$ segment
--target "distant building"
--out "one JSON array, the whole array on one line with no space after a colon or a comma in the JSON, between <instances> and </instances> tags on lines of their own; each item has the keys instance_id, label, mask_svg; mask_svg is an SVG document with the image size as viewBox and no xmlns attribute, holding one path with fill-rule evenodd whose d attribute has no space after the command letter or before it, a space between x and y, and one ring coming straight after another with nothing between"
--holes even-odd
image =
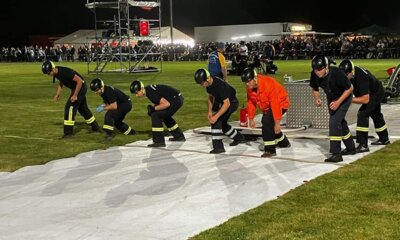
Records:
<instances>
[{"instance_id":1,"label":"distant building","mask_svg":"<svg viewBox=\"0 0 400 240\"><path fill-rule=\"evenodd\" d=\"M222 41L220 42L260 41L264 41L278 39L285 35L306 35L315 34L334 35L330 33L319 33L312 31L312 25L307 24L295 23L288 23L266 23L256 24L234 25L210 26L194 27L195 42L199 43L204 42L215 42Z\"/></svg>"}]
</instances>

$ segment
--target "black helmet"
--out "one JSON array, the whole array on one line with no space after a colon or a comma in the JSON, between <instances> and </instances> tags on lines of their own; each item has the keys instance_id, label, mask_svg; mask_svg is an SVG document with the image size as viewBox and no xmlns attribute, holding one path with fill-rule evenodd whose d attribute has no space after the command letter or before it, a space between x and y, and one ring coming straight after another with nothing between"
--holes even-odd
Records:
<instances>
[{"instance_id":1,"label":"black helmet","mask_svg":"<svg viewBox=\"0 0 400 240\"><path fill-rule=\"evenodd\" d=\"M354 65L352 61L347 59L343 60L339 65L339 69L341 69L346 75L349 74L349 73L354 71Z\"/></svg>"},{"instance_id":2,"label":"black helmet","mask_svg":"<svg viewBox=\"0 0 400 240\"><path fill-rule=\"evenodd\" d=\"M198 69L195 73L194 77L195 81L197 84L201 84L206 81L207 81L210 76L210 74L206 69L202 68L200 69Z\"/></svg>"},{"instance_id":3,"label":"black helmet","mask_svg":"<svg viewBox=\"0 0 400 240\"><path fill-rule=\"evenodd\" d=\"M242 82L246 83L247 82L254 79L254 78L258 76L257 75L256 71L253 68L249 67L245 69L244 69L242 74L241 77Z\"/></svg>"},{"instance_id":4,"label":"black helmet","mask_svg":"<svg viewBox=\"0 0 400 240\"><path fill-rule=\"evenodd\" d=\"M321 70L323 68L327 67L329 63L328 59L325 57L321 55L315 55L312 60L312 69L315 70Z\"/></svg>"},{"instance_id":5,"label":"black helmet","mask_svg":"<svg viewBox=\"0 0 400 240\"><path fill-rule=\"evenodd\" d=\"M104 87L104 82L99 78L95 78L97 79L93 79L90 84L90 88L92 91L96 91Z\"/></svg>"},{"instance_id":6,"label":"black helmet","mask_svg":"<svg viewBox=\"0 0 400 240\"><path fill-rule=\"evenodd\" d=\"M136 80L132 82L130 86L130 91L132 94L136 94L139 91L143 89L141 88L145 88L144 87L143 83L140 80Z\"/></svg>"},{"instance_id":7,"label":"black helmet","mask_svg":"<svg viewBox=\"0 0 400 240\"><path fill-rule=\"evenodd\" d=\"M44 74L48 74L55 68L55 64L51 61L45 61L44 63L43 61L42 67L42 71Z\"/></svg>"}]
</instances>

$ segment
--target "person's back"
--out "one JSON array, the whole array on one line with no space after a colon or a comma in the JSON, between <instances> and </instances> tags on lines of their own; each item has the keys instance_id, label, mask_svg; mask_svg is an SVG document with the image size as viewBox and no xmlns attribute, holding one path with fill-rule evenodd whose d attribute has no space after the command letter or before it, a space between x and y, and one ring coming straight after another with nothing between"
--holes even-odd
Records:
<instances>
[{"instance_id":1,"label":"person's back","mask_svg":"<svg viewBox=\"0 0 400 240\"><path fill-rule=\"evenodd\" d=\"M105 85L104 87L104 91L101 95L104 101L108 104L115 102L117 102L117 104L121 104L125 103L130 102L130 98L123 92L117 88L113 87L114 86Z\"/></svg>"},{"instance_id":2,"label":"person's back","mask_svg":"<svg viewBox=\"0 0 400 240\"><path fill-rule=\"evenodd\" d=\"M355 76L351 81L354 87L353 94L357 97L361 96L365 94L369 94L373 96L380 90L380 86L381 84L376 78L373 74L366 69L356 66L355 67ZM368 82L367 84L364 82Z\"/></svg>"},{"instance_id":3,"label":"person's back","mask_svg":"<svg viewBox=\"0 0 400 240\"><path fill-rule=\"evenodd\" d=\"M236 90L230 85L222 79L218 77L212 77L214 83L206 88L207 92L213 96L214 98L214 102L217 104L222 104L224 100L224 99L229 98L230 103L237 103L238 101L236 97Z\"/></svg>"},{"instance_id":4,"label":"person's back","mask_svg":"<svg viewBox=\"0 0 400 240\"><path fill-rule=\"evenodd\" d=\"M209 57L208 70L210 72L211 76L217 76L223 79L224 80L226 80L227 74L226 64L225 59L223 53L225 49L225 44L221 42L217 44L217 50L214 51L210 53Z\"/></svg>"},{"instance_id":5,"label":"person's back","mask_svg":"<svg viewBox=\"0 0 400 240\"><path fill-rule=\"evenodd\" d=\"M149 100L155 104L159 104L161 98L164 98L170 102L174 100L176 98L181 95L180 91L170 86L161 84L153 84L151 85L145 86L146 91L146 95L149 99Z\"/></svg>"},{"instance_id":6,"label":"person's back","mask_svg":"<svg viewBox=\"0 0 400 240\"><path fill-rule=\"evenodd\" d=\"M83 81L83 78L79 73L74 70L70 68L61 66L57 66L57 72L54 77L60 81L65 86L71 89L75 89L76 85L76 83L73 79L75 75L79 76Z\"/></svg>"},{"instance_id":7,"label":"person's back","mask_svg":"<svg viewBox=\"0 0 400 240\"><path fill-rule=\"evenodd\" d=\"M260 110L264 112L269 109L272 109L273 113L278 115L277 117L279 118L279 113L281 112L281 109L289 109L290 102L289 101L289 97L287 92L285 88L277 81L273 78L265 75L257 75L258 82L257 91L247 88L247 93L249 100L253 101L253 102L258 104Z\"/></svg>"},{"instance_id":8,"label":"person's back","mask_svg":"<svg viewBox=\"0 0 400 240\"><path fill-rule=\"evenodd\" d=\"M390 143L387 127L384 117L381 111L381 103L384 97L384 89L381 82L376 79L374 75L367 70L361 67L355 66L351 60L345 59L340 63L339 67L351 82L354 88L352 102L356 104L361 104L357 114L356 140L359 144L356 149L356 152L369 152L368 144L369 118L371 117L374 123L376 133L380 139L370 144L375 145L386 145Z\"/></svg>"}]
</instances>

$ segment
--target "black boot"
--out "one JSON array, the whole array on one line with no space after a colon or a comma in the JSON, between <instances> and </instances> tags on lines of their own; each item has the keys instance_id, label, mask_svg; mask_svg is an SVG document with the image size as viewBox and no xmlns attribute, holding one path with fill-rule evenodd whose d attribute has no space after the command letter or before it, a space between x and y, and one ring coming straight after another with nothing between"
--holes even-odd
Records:
<instances>
[{"instance_id":1,"label":"black boot","mask_svg":"<svg viewBox=\"0 0 400 240\"><path fill-rule=\"evenodd\" d=\"M157 147L155 148L160 147L166 147L166 146L165 142L157 142L147 145L147 147Z\"/></svg>"},{"instance_id":2,"label":"black boot","mask_svg":"<svg viewBox=\"0 0 400 240\"><path fill-rule=\"evenodd\" d=\"M209 153L212 154L219 154L225 152L225 149L223 148L216 148L212 149Z\"/></svg>"},{"instance_id":3,"label":"black boot","mask_svg":"<svg viewBox=\"0 0 400 240\"><path fill-rule=\"evenodd\" d=\"M347 149L347 148L341 151L342 156L343 155L352 155L356 154L356 149Z\"/></svg>"},{"instance_id":4,"label":"black boot","mask_svg":"<svg viewBox=\"0 0 400 240\"><path fill-rule=\"evenodd\" d=\"M265 151L261 156L261 157L265 157L264 158L276 156L276 152L274 151Z\"/></svg>"},{"instance_id":5,"label":"black boot","mask_svg":"<svg viewBox=\"0 0 400 240\"><path fill-rule=\"evenodd\" d=\"M390 140L389 139L385 140L382 140L380 139L376 141L371 143L371 145L386 145L390 144Z\"/></svg>"},{"instance_id":6,"label":"black boot","mask_svg":"<svg viewBox=\"0 0 400 240\"><path fill-rule=\"evenodd\" d=\"M95 132L102 132L101 128L99 127L101 126L99 126L97 121L95 121L90 124L91 126L92 131Z\"/></svg>"},{"instance_id":7,"label":"black boot","mask_svg":"<svg viewBox=\"0 0 400 240\"><path fill-rule=\"evenodd\" d=\"M325 159L325 162L332 162L334 163L343 161L342 155L340 154L332 154L329 158Z\"/></svg>"},{"instance_id":8,"label":"black boot","mask_svg":"<svg viewBox=\"0 0 400 240\"><path fill-rule=\"evenodd\" d=\"M130 135L135 135L136 133L137 132L133 129L131 129L131 131L127 134Z\"/></svg>"},{"instance_id":9,"label":"black boot","mask_svg":"<svg viewBox=\"0 0 400 240\"><path fill-rule=\"evenodd\" d=\"M180 137L175 137L169 138L169 141L178 142L182 142L186 141L185 137L183 135Z\"/></svg>"},{"instance_id":10,"label":"black boot","mask_svg":"<svg viewBox=\"0 0 400 240\"><path fill-rule=\"evenodd\" d=\"M114 132L108 129L104 129L104 130L106 133L105 137L104 138L104 143L108 143L109 142L113 139L115 135Z\"/></svg>"},{"instance_id":11,"label":"black boot","mask_svg":"<svg viewBox=\"0 0 400 240\"><path fill-rule=\"evenodd\" d=\"M108 135L110 134L106 134L104 138L104 143L108 143L109 142L113 139L115 135L114 134Z\"/></svg>"},{"instance_id":12,"label":"black boot","mask_svg":"<svg viewBox=\"0 0 400 240\"><path fill-rule=\"evenodd\" d=\"M356 147L355 152L358 153L369 152L369 150L368 146L363 144L360 144Z\"/></svg>"},{"instance_id":13,"label":"black boot","mask_svg":"<svg viewBox=\"0 0 400 240\"><path fill-rule=\"evenodd\" d=\"M170 130L170 134L174 137L170 138L169 137L169 141L179 142L183 142L186 141L185 137L180 128L179 127L175 129L171 131Z\"/></svg>"},{"instance_id":14,"label":"black boot","mask_svg":"<svg viewBox=\"0 0 400 240\"><path fill-rule=\"evenodd\" d=\"M67 139L72 137L73 135L73 126L65 125L64 126L64 132L63 137L62 135L60 139Z\"/></svg>"},{"instance_id":15,"label":"black boot","mask_svg":"<svg viewBox=\"0 0 400 240\"><path fill-rule=\"evenodd\" d=\"M232 146L236 146L241 143L245 142L245 139L243 135L238 132L237 131L237 135L234 138L233 140L235 140L228 145Z\"/></svg>"}]
</instances>

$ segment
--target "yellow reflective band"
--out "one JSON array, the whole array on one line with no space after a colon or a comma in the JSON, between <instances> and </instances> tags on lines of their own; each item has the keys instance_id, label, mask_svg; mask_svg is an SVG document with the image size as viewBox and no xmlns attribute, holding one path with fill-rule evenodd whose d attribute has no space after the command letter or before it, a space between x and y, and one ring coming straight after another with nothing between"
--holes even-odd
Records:
<instances>
[{"instance_id":1,"label":"yellow reflective band","mask_svg":"<svg viewBox=\"0 0 400 240\"><path fill-rule=\"evenodd\" d=\"M55 62L50 61L50 65L51 63L52 70L56 67L54 63Z\"/></svg>"},{"instance_id":2,"label":"yellow reflective band","mask_svg":"<svg viewBox=\"0 0 400 240\"><path fill-rule=\"evenodd\" d=\"M145 94L146 94L145 87L142 81L138 81L140 82L140 91L144 92L142 93Z\"/></svg>"},{"instance_id":3,"label":"yellow reflective band","mask_svg":"<svg viewBox=\"0 0 400 240\"><path fill-rule=\"evenodd\" d=\"M70 106L68 116L68 120L72 121L73 112L73 108L74 107Z\"/></svg>"},{"instance_id":4,"label":"yellow reflective band","mask_svg":"<svg viewBox=\"0 0 400 240\"><path fill-rule=\"evenodd\" d=\"M64 120L64 125L70 126L74 126L74 122L76 121L68 120Z\"/></svg>"},{"instance_id":5,"label":"yellow reflective band","mask_svg":"<svg viewBox=\"0 0 400 240\"><path fill-rule=\"evenodd\" d=\"M172 131L178 128L179 127L178 124L176 124L172 127L167 129L169 130L167 131Z\"/></svg>"},{"instance_id":6,"label":"yellow reflective band","mask_svg":"<svg viewBox=\"0 0 400 240\"><path fill-rule=\"evenodd\" d=\"M276 139L276 142L282 142L280 141L284 140L284 135L282 133L282 136L278 139Z\"/></svg>"},{"instance_id":7,"label":"yellow reflective band","mask_svg":"<svg viewBox=\"0 0 400 240\"><path fill-rule=\"evenodd\" d=\"M357 126L356 131L364 132L368 132L369 130L369 128L362 127L358 127Z\"/></svg>"},{"instance_id":8,"label":"yellow reflective band","mask_svg":"<svg viewBox=\"0 0 400 240\"><path fill-rule=\"evenodd\" d=\"M264 141L264 146L271 146L276 145L276 142L274 141Z\"/></svg>"},{"instance_id":9,"label":"yellow reflective band","mask_svg":"<svg viewBox=\"0 0 400 240\"><path fill-rule=\"evenodd\" d=\"M387 125L382 126L384 127L378 128L377 127L376 132L381 132L387 129Z\"/></svg>"},{"instance_id":10,"label":"yellow reflective band","mask_svg":"<svg viewBox=\"0 0 400 240\"><path fill-rule=\"evenodd\" d=\"M157 132L163 132L164 130L164 128L152 128L152 131Z\"/></svg>"},{"instance_id":11,"label":"yellow reflective band","mask_svg":"<svg viewBox=\"0 0 400 240\"><path fill-rule=\"evenodd\" d=\"M329 139L332 141L341 141L342 139L342 137L340 136L329 136Z\"/></svg>"},{"instance_id":12,"label":"yellow reflective band","mask_svg":"<svg viewBox=\"0 0 400 240\"><path fill-rule=\"evenodd\" d=\"M203 68L203 69L206 73L207 80L209 77L210 79L210 74L208 70Z\"/></svg>"},{"instance_id":13,"label":"yellow reflective band","mask_svg":"<svg viewBox=\"0 0 400 240\"><path fill-rule=\"evenodd\" d=\"M351 137L351 133L349 131L349 133L344 136L343 135L343 140L346 140L350 138Z\"/></svg>"},{"instance_id":14,"label":"yellow reflective band","mask_svg":"<svg viewBox=\"0 0 400 240\"><path fill-rule=\"evenodd\" d=\"M124 135L128 135L130 133L131 129L131 127L129 127L127 131L124 132Z\"/></svg>"},{"instance_id":15,"label":"yellow reflective band","mask_svg":"<svg viewBox=\"0 0 400 240\"><path fill-rule=\"evenodd\" d=\"M113 131L114 129L114 127L109 125L104 125L103 128L109 130Z\"/></svg>"},{"instance_id":16,"label":"yellow reflective band","mask_svg":"<svg viewBox=\"0 0 400 240\"><path fill-rule=\"evenodd\" d=\"M93 116L85 121L87 122L85 123L89 124L93 123L95 121L95 117Z\"/></svg>"}]
</instances>

